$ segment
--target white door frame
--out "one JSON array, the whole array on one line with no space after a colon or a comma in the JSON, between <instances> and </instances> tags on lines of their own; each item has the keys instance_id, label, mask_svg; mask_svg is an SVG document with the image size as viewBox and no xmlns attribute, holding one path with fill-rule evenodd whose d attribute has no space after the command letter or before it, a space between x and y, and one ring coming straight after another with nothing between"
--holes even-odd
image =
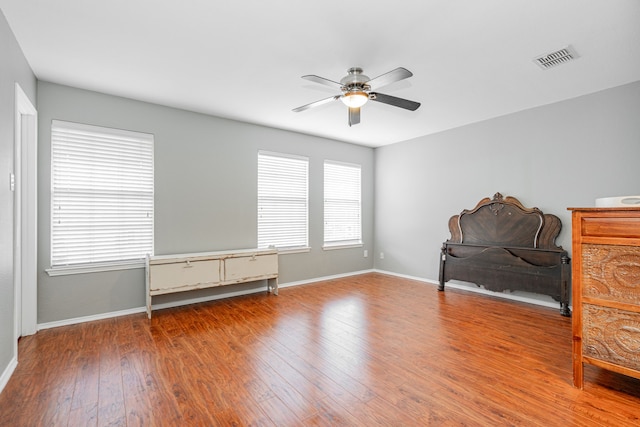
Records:
<instances>
[{"instance_id":1,"label":"white door frame","mask_svg":"<svg viewBox=\"0 0 640 427\"><path fill-rule=\"evenodd\" d=\"M17 342L19 337L34 334L37 330L37 111L18 83L15 86L14 166L14 289L15 301L14 305L15 321L15 355L17 358Z\"/></svg>"}]
</instances>

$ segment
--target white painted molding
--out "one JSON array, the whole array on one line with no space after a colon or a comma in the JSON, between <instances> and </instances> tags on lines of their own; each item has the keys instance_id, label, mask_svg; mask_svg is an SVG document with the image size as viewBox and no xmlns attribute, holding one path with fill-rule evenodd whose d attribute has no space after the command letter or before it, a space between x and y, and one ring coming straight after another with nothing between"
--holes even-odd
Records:
<instances>
[{"instance_id":1,"label":"white painted molding","mask_svg":"<svg viewBox=\"0 0 640 427\"><path fill-rule=\"evenodd\" d=\"M15 223L14 228L14 264L16 271L14 279L14 310L15 348L14 354L17 358L17 337L35 334L37 327L37 111L17 81L15 85L14 126L14 171L17 183L15 191L14 219Z\"/></svg>"},{"instance_id":2,"label":"white painted molding","mask_svg":"<svg viewBox=\"0 0 640 427\"><path fill-rule=\"evenodd\" d=\"M0 377L0 393L2 393L10 378L15 370L17 366L17 358L13 357L7 367L4 371Z\"/></svg>"},{"instance_id":3,"label":"white painted molding","mask_svg":"<svg viewBox=\"0 0 640 427\"><path fill-rule=\"evenodd\" d=\"M537 305L551 308L560 309L560 302L557 302L544 295L533 294L529 294L531 297L525 295L505 292L504 293L489 291L472 284L468 285L454 282L446 282L446 288L450 288L487 295L499 298L517 301ZM378 273L389 275L413 280L438 286L440 281L428 279L381 270L373 270ZM544 300L540 298L547 298L550 300Z\"/></svg>"},{"instance_id":4,"label":"white painted molding","mask_svg":"<svg viewBox=\"0 0 640 427\"><path fill-rule=\"evenodd\" d=\"M138 307L136 308L123 310L80 317L38 324L38 330L41 330L64 326L72 325L81 323L129 315L134 314L142 313L146 311L146 307Z\"/></svg>"},{"instance_id":5,"label":"white painted molding","mask_svg":"<svg viewBox=\"0 0 640 427\"><path fill-rule=\"evenodd\" d=\"M221 294L172 302L159 304L151 306L154 310L158 309L162 309L211 301L233 297L243 295L247 295L257 293L264 292L263 286L256 289L226 292ZM360 271L311 279L303 281L290 282L282 284L278 284L278 289L289 287L302 285L350 276L373 272L373 270L367 270L365 271Z\"/></svg>"},{"instance_id":6,"label":"white painted molding","mask_svg":"<svg viewBox=\"0 0 640 427\"><path fill-rule=\"evenodd\" d=\"M374 269L370 269L310 279L279 284L280 289L288 287L305 285L325 281L370 273L377 273L404 278L436 286L440 283L438 281L382 270ZM498 293L486 290L478 287L449 282L447 282L447 287L516 301L558 309L560 308L559 302L551 301L545 301L530 297L505 293ZM122 316L146 312L146 307L138 307L130 309L87 316L45 323L38 325L38 330L41 330ZM263 292L265 290L261 287L256 289L226 292L222 294L158 304L152 306L154 310L170 308L228 298L243 295L248 295Z\"/></svg>"},{"instance_id":7,"label":"white painted molding","mask_svg":"<svg viewBox=\"0 0 640 427\"><path fill-rule=\"evenodd\" d=\"M145 269L145 264L144 260L130 260L128 261L120 261L108 263L92 263L87 266L62 266L52 267L44 270L50 277L80 274L95 273L109 271L117 271L131 269Z\"/></svg>"},{"instance_id":8,"label":"white painted molding","mask_svg":"<svg viewBox=\"0 0 640 427\"><path fill-rule=\"evenodd\" d=\"M146 307L138 307L136 308L99 314L44 323L38 325L38 330L41 330L93 321L146 312ZM256 289L226 292L222 294L176 301L153 305L154 310L174 307L211 301L243 295L247 295L255 293L266 292L262 287ZM301 281L291 282L277 285L280 288L289 287L302 285L329 280L374 272L374 270L363 270L354 272L322 277Z\"/></svg>"},{"instance_id":9,"label":"white painted molding","mask_svg":"<svg viewBox=\"0 0 640 427\"><path fill-rule=\"evenodd\" d=\"M178 301L174 301L165 303L151 305L153 310L170 308L193 304L218 300L237 296L246 295L257 293L265 292L264 285L259 288L248 290L226 292L222 294L214 295L203 297L188 299L182 299Z\"/></svg>"},{"instance_id":10,"label":"white painted molding","mask_svg":"<svg viewBox=\"0 0 640 427\"><path fill-rule=\"evenodd\" d=\"M372 269L368 270L364 270L346 273L328 276L300 281L289 282L284 284L279 284L279 288L283 288L287 287L303 285L330 280L358 275L375 272L375 270Z\"/></svg>"}]
</instances>

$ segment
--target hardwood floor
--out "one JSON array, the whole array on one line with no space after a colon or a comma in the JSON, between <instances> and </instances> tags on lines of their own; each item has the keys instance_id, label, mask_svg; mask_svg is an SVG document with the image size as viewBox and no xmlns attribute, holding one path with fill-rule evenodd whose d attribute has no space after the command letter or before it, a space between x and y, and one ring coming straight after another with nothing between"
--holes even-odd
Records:
<instances>
[{"instance_id":1,"label":"hardwood floor","mask_svg":"<svg viewBox=\"0 0 640 427\"><path fill-rule=\"evenodd\" d=\"M0 426L192 426L316 426L520 425L529 426L628 426L640 424L640 381L592 367L585 367L585 390L572 388L571 320L560 315L558 310L517 303L450 289L442 294L435 286L379 274L369 274L280 290L278 297L264 293L170 309L154 311L151 322L143 314L45 330L19 341L19 365L0 397Z\"/></svg>"}]
</instances>

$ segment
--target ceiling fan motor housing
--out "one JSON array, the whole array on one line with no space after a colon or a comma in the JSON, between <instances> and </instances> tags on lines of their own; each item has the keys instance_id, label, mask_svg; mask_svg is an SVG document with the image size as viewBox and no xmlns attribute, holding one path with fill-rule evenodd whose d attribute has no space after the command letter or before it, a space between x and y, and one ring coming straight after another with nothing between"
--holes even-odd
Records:
<instances>
[{"instance_id":1,"label":"ceiling fan motor housing","mask_svg":"<svg viewBox=\"0 0 640 427\"><path fill-rule=\"evenodd\" d=\"M370 86L366 84L371 79L366 75L362 74L363 70L359 67L353 67L348 70L348 75L342 78L340 82L343 86L342 91L346 93L353 92L365 92L371 90Z\"/></svg>"}]
</instances>

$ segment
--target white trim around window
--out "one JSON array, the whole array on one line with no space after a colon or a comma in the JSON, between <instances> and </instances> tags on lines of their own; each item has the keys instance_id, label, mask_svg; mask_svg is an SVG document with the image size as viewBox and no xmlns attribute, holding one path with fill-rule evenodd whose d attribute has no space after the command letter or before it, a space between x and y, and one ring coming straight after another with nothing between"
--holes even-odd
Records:
<instances>
[{"instance_id":1,"label":"white trim around window","mask_svg":"<svg viewBox=\"0 0 640 427\"><path fill-rule=\"evenodd\" d=\"M154 140L153 135L149 134L53 120L51 134L51 267L47 272L51 275L69 274L142 267L146 254L153 254L154 192L153 151Z\"/></svg>"},{"instance_id":2,"label":"white trim around window","mask_svg":"<svg viewBox=\"0 0 640 427\"><path fill-rule=\"evenodd\" d=\"M362 246L361 199L361 165L325 160L324 165L324 243L323 247L325 250L356 247Z\"/></svg>"},{"instance_id":3,"label":"white trim around window","mask_svg":"<svg viewBox=\"0 0 640 427\"><path fill-rule=\"evenodd\" d=\"M309 161L307 157L263 151L258 151L258 191L257 234L258 248L276 248L283 253L305 252L309 251L308 237L309 175Z\"/></svg>"}]
</instances>

